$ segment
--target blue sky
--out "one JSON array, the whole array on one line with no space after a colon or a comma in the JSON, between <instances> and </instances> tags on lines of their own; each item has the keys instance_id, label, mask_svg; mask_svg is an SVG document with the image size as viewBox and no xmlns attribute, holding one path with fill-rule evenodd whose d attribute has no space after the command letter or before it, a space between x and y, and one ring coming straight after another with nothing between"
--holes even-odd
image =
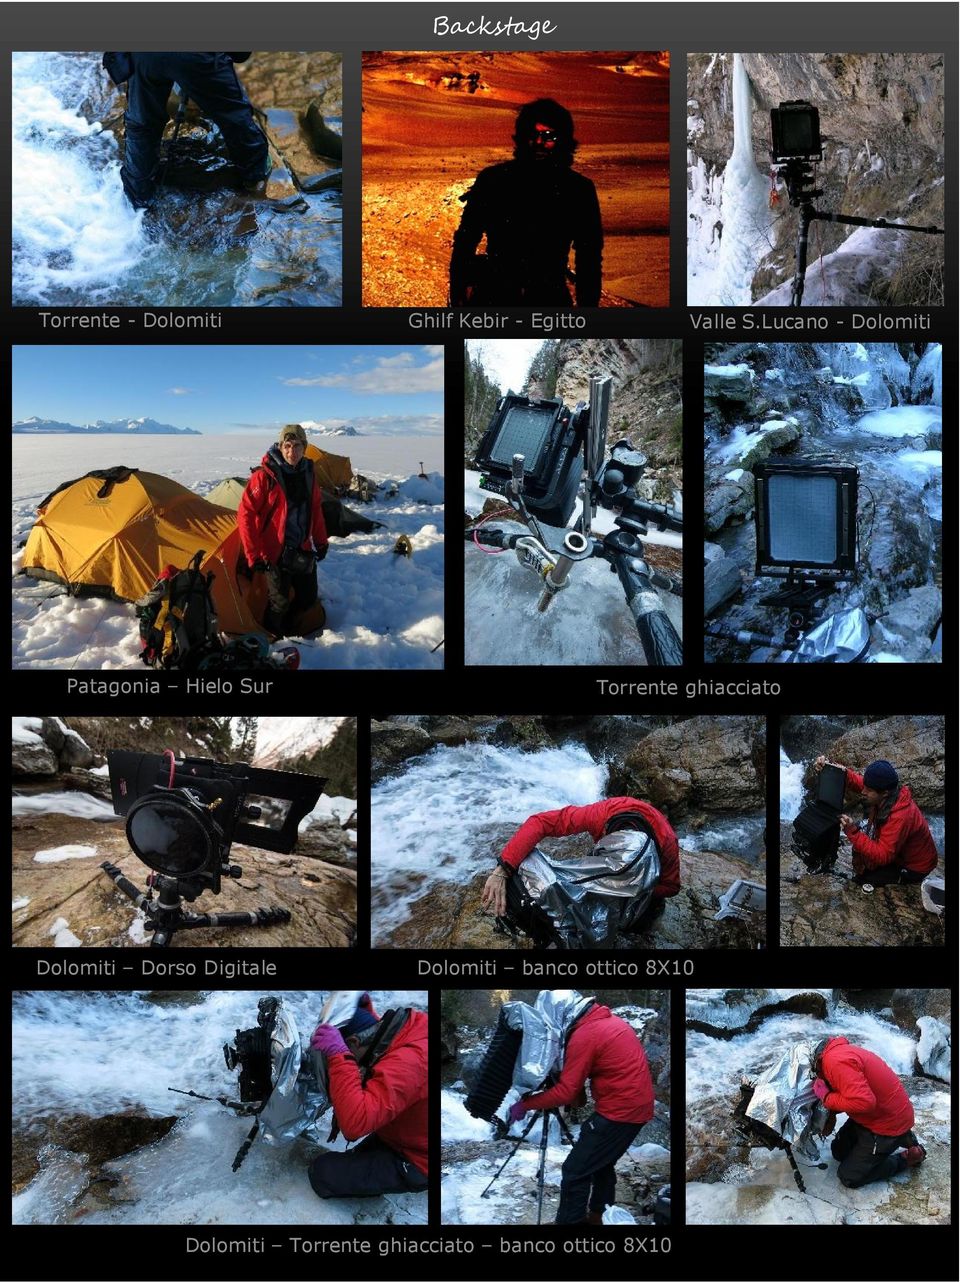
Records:
<instances>
[{"instance_id":1,"label":"blue sky","mask_svg":"<svg viewBox=\"0 0 960 1282\"><path fill-rule=\"evenodd\" d=\"M205 432L258 431L292 421L315 421L329 426L356 421L364 432L405 430L415 434L442 430L443 398L443 346L408 344L404 345L216 346L15 346L13 360L13 421L35 416L73 424L141 417Z\"/></svg>"}]
</instances>

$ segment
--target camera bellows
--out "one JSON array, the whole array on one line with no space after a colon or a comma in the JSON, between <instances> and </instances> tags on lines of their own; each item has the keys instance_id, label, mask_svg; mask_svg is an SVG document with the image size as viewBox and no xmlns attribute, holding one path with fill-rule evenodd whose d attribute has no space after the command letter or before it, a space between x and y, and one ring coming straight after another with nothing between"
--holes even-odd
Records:
<instances>
[{"instance_id":1,"label":"camera bellows","mask_svg":"<svg viewBox=\"0 0 960 1282\"><path fill-rule=\"evenodd\" d=\"M512 1084L516 1060L522 1043L522 1032L509 1027L501 1010L498 1023L479 1069L472 1089L465 1102L466 1109L472 1116L488 1121L492 1120Z\"/></svg>"}]
</instances>

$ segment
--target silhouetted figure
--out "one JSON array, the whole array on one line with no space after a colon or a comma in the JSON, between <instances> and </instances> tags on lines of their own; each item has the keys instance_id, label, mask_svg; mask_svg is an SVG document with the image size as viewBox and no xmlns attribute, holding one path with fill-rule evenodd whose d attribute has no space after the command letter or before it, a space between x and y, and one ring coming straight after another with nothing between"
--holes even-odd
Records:
<instances>
[{"instance_id":1,"label":"silhouetted figure","mask_svg":"<svg viewBox=\"0 0 960 1282\"><path fill-rule=\"evenodd\" d=\"M162 136L168 118L167 101L175 82L184 98L191 100L218 126L243 186L253 188L270 174L270 164L267 140L254 119L252 108L234 70L234 60L242 61L250 54L175 52L105 54L103 64L116 83L127 82L127 109L125 115L125 146L121 177L126 194L136 209L148 206L156 191L156 176Z\"/></svg>"},{"instance_id":2,"label":"silhouetted figure","mask_svg":"<svg viewBox=\"0 0 960 1282\"><path fill-rule=\"evenodd\" d=\"M575 256L574 286L576 307L591 307L599 305L603 237L598 199L592 182L571 168L576 147L572 114L552 99L540 99L522 106L516 118L514 159L483 169L462 199L465 205L459 228L454 236L450 270L450 299L453 306L538 306L566 308L575 305L568 284L568 258L572 246ZM474 252L486 234L486 256Z\"/></svg>"}]
</instances>

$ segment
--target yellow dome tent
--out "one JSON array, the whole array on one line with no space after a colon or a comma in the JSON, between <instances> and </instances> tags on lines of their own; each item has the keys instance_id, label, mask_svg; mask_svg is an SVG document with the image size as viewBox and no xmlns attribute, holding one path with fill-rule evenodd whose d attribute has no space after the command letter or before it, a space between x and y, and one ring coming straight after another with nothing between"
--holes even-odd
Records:
<instances>
[{"instance_id":1,"label":"yellow dome tent","mask_svg":"<svg viewBox=\"0 0 960 1282\"><path fill-rule=\"evenodd\" d=\"M315 476L322 489L340 497L349 490L353 475L351 460L347 457L325 452L311 442L305 448L305 457L313 461Z\"/></svg>"},{"instance_id":2,"label":"yellow dome tent","mask_svg":"<svg viewBox=\"0 0 960 1282\"><path fill-rule=\"evenodd\" d=\"M226 634L266 633L261 622L265 603L263 577L238 574L241 549L235 514L215 505L168 478L148 472L118 467L67 482L43 500L25 547L22 572L33 577L65 583L73 595L103 595L122 601L135 601L148 592L168 564L182 570L199 550L204 549L203 573L214 572L211 591L221 630Z\"/></svg>"}]
</instances>

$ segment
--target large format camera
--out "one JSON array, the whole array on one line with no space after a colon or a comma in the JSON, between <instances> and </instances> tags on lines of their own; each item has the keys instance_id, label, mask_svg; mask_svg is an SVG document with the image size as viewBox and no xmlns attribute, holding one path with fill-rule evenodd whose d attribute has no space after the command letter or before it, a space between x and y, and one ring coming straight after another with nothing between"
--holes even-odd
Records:
<instances>
[{"instance_id":1,"label":"large format camera","mask_svg":"<svg viewBox=\"0 0 960 1282\"><path fill-rule=\"evenodd\" d=\"M137 857L152 870L148 892L144 895L110 863L101 865L121 891L147 914L146 928L154 933L153 945L166 946L176 930L209 925L226 926L268 925L290 920L285 909L257 909L250 912L192 916L182 912L181 900L194 901L205 889L220 894L222 877L241 878L243 869L228 860L233 840L278 853L290 853L296 845L299 823L315 806L326 780L321 777L217 762L211 759L187 757L177 760L170 751L162 755L112 750L107 755L114 812L126 818L126 838ZM152 899L155 886L160 899Z\"/></svg>"},{"instance_id":2,"label":"large format camera","mask_svg":"<svg viewBox=\"0 0 960 1282\"><path fill-rule=\"evenodd\" d=\"M566 525L573 511L582 472L578 456L586 428L587 408L582 402L572 411L557 399L533 399L511 393L501 399L476 452L476 464L481 473L481 488L506 496L512 481L514 456L523 455L522 481L524 497L528 508L547 524L560 527Z\"/></svg>"},{"instance_id":3,"label":"large format camera","mask_svg":"<svg viewBox=\"0 0 960 1282\"><path fill-rule=\"evenodd\" d=\"M842 812L847 772L842 768L828 763L823 766L817 777L814 799L803 807L793 822L792 839L793 850L811 873L827 873L832 870L838 856L840 837L840 816Z\"/></svg>"}]
</instances>

